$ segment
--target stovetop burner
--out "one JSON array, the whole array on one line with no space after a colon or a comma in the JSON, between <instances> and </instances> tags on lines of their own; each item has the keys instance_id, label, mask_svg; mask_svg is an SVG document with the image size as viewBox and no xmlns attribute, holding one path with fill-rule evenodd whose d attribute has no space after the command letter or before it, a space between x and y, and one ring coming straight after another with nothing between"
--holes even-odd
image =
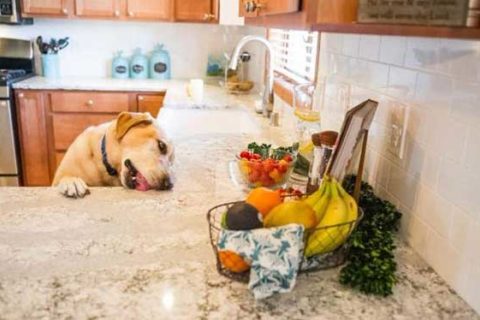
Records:
<instances>
[{"instance_id":1,"label":"stovetop burner","mask_svg":"<svg viewBox=\"0 0 480 320\"><path fill-rule=\"evenodd\" d=\"M0 77L2 81L12 80L18 78L25 76L27 74L26 70L20 69L15 69L11 70L5 69L0 69Z\"/></svg>"}]
</instances>

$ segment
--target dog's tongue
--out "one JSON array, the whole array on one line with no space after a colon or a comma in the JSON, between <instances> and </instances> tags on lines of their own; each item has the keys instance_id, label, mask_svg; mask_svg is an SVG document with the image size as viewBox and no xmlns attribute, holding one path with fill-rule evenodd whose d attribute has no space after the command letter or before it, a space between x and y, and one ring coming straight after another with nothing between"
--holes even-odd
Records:
<instances>
[{"instance_id":1,"label":"dog's tongue","mask_svg":"<svg viewBox=\"0 0 480 320\"><path fill-rule=\"evenodd\" d=\"M136 179L136 190L141 191L146 191L150 189L150 186L145 177L139 172L137 172Z\"/></svg>"}]
</instances>

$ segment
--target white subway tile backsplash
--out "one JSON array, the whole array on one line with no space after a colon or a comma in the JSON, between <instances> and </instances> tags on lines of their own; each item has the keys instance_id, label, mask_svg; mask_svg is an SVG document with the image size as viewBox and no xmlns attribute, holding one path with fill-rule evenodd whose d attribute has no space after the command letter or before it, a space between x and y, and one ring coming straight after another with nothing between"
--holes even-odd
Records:
<instances>
[{"instance_id":1,"label":"white subway tile backsplash","mask_svg":"<svg viewBox=\"0 0 480 320\"><path fill-rule=\"evenodd\" d=\"M382 36L380 46L380 54L379 61L389 64L402 66L404 64L406 52L407 44L407 38L403 37L392 37Z\"/></svg>"},{"instance_id":2,"label":"white subway tile backsplash","mask_svg":"<svg viewBox=\"0 0 480 320\"><path fill-rule=\"evenodd\" d=\"M443 197L460 207L476 215L476 219L480 219L480 198L478 195L478 190L480 190L480 173L477 167L468 167L456 161L444 158L440 164L437 190Z\"/></svg>"},{"instance_id":3,"label":"white subway tile backsplash","mask_svg":"<svg viewBox=\"0 0 480 320\"><path fill-rule=\"evenodd\" d=\"M448 77L435 74L425 73L420 72L418 74L415 91L415 101L420 104L431 108L435 110L447 110L450 106L450 102L453 85L453 80Z\"/></svg>"},{"instance_id":4,"label":"white subway tile backsplash","mask_svg":"<svg viewBox=\"0 0 480 320\"><path fill-rule=\"evenodd\" d=\"M415 206L412 212L422 220L428 222L432 229L436 231L440 236L447 238L449 233L452 222L452 205L447 201L439 196L431 189L423 185L421 185L417 194Z\"/></svg>"},{"instance_id":5,"label":"white subway tile backsplash","mask_svg":"<svg viewBox=\"0 0 480 320\"><path fill-rule=\"evenodd\" d=\"M439 59L440 63L447 66L448 70L452 76L467 81L480 81L480 66L478 62L480 58L480 47L478 42L461 40L448 40L440 40L439 51Z\"/></svg>"},{"instance_id":6,"label":"white subway tile backsplash","mask_svg":"<svg viewBox=\"0 0 480 320\"><path fill-rule=\"evenodd\" d=\"M407 39L407 48L406 50L404 66L409 68L429 70L432 71L436 70L436 67L438 59L438 49L440 44L438 39L412 38Z\"/></svg>"},{"instance_id":7,"label":"white subway tile backsplash","mask_svg":"<svg viewBox=\"0 0 480 320\"><path fill-rule=\"evenodd\" d=\"M473 126L480 127L480 109L479 105L480 99L480 83L469 82L465 82L456 80L453 84L453 89L451 101L451 112L452 116Z\"/></svg>"},{"instance_id":8,"label":"white subway tile backsplash","mask_svg":"<svg viewBox=\"0 0 480 320\"><path fill-rule=\"evenodd\" d=\"M360 36L356 35L349 34L345 34L344 36L343 34L343 54L352 57L357 57L359 53L360 40Z\"/></svg>"},{"instance_id":9,"label":"white subway tile backsplash","mask_svg":"<svg viewBox=\"0 0 480 320\"><path fill-rule=\"evenodd\" d=\"M397 198L400 200L403 205L409 209L413 208L415 201L416 195L418 191L419 187L419 182L417 177L408 173L402 168L392 164L391 168L389 181L387 190Z\"/></svg>"},{"instance_id":10,"label":"white subway tile backsplash","mask_svg":"<svg viewBox=\"0 0 480 320\"><path fill-rule=\"evenodd\" d=\"M390 95L404 100L413 98L415 94L417 74L415 71L394 66L390 66L388 82L388 85L386 93Z\"/></svg>"},{"instance_id":11,"label":"white subway tile backsplash","mask_svg":"<svg viewBox=\"0 0 480 320\"><path fill-rule=\"evenodd\" d=\"M360 36L359 52L358 57L364 59L369 60L378 61L380 50L380 36L364 35Z\"/></svg>"},{"instance_id":12,"label":"white subway tile backsplash","mask_svg":"<svg viewBox=\"0 0 480 320\"><path fill-rule=\"evenodd\" d=\"M466 165L471 168L477 168L480 164L480 126L478 127L472 127L469 133L466 148Z\"/></svg>"},{"instance_id":13,"label":"white subway tile backsplash","mask_svg":"<svg viewBox=\"0 0 480 320\"><path fill-rule=\"evenodd\" d=\"M409 243L470 304L480 313L480 248L480 134L480 41L469 41L459 40L381 36L379 44L376 36L343 35L342 56L350 56L344 67L348 72L348 80L351 85L351 104L355 105L368 98L377 99L380 104L370 131L365 177L374 187L378 195L388 200L405 212L402 223L402 235ZM404 104L410 107L410 116L406 134L406 147L403 161L389 152L389 140L391 116L396 104ZM337 130L340 124L342 111L338 105L332 104L327 112L332 114L322 118L327 123L335 123ZM327 66L330 70L324 73L327 77L332 74L332 69ZM341 66L337 64L334 70L342 70ZM336 37L336 34L328 34L324 37Z\"/></svg>"}]
</instances>

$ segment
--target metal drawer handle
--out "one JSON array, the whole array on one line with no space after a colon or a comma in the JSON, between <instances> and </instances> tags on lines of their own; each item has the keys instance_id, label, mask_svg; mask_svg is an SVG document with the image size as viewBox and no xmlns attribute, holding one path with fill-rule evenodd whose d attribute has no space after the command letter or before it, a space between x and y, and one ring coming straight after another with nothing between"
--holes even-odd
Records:
<instances>
[{"instance_id":1,"label":"metal drawer handle","mask_svg":"<svg viewBox=\"0 0 480 320\"><path fill-rule=\"evenodd\" d=\"M64 8L63 10L62 8L62 13L64 14L68 14L68 9Z\"/></svg>"},{"instance_id":2,"label":"metal drawer handle","mask_svg":"<svg viewBox=\"0 0 480 320\"><path fill-rule=\"evenodd\" d=\"M87 105L89 106L93 106L94 105L94 101L90 99L90 100L87 101Z\"/></svg>"},{"instance_id":3,"label":"metal drawer handle","mask_svg":"<svg viewBox=\"0 0 480 320\"><path fill-rule=\"evenodd\" d=\"M203 20L207 21L212 20L215 18L215 15L210 13L205 13L203 19Z\"/></svg>"},{"instance_id":4,"label":"metal drawer handle","mask_svg":"<svg viewBox=\"0 0 480 320\"><path fill-rule=\"evenodd\" d=\"M23 98L24 96L24 94L23 93L19 93L18 96L18 98Z\"/></svg>"},{"instance_id":5,"label":"metal drawer handle","mask_svg":"<svg viewBox=\"0 0 480 320\"><path fill-rule=\"evenodd\" d=\"M144 98L143 96L139 96L138 98L141 102L142 100L143 102Z\"/></svg>"},{"instance_id":6,"label":"metal drawer handle","mask_svg":"<svg viewBox=\"0 0 480 320\"><path fill-rule=\"evenodd\" d=\"M129 16L133 17L134 16L134 12L133 11L129 11L128 14Z\"/></svg>"},{"instance_id":7,"label":"metal drawer handle","mask_svg":"<svg viewBox=\"0 0 480 320\"><path fill-rule=\"evenodd\" d=\"M116 17L120 16L120 11L118 10L116 10L114 14L116 15L114 16L118 16Z\"/></svg>"}]
</instances>

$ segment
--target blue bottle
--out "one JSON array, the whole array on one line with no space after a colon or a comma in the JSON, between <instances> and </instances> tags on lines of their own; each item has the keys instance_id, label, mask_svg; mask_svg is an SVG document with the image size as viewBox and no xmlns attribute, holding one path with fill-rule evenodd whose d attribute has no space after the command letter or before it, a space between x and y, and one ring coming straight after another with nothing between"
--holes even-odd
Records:
<instances>
[{"instance_id":1,"label":"blue bottle","mask_svg":"<svg viewBox=\"0 0 480 320\"><path fill-rule=\"evenodd\" d=\"M155 47L150 59L149 76L153 79L157 79L166 80L171 79L171 62L169 53L164 48L164 44L157 44Z\"/></svg>"},{"instance_id":2,"label":"blue bottle","mask_svg":"<svg viewBox=\"0 0 480 320\"><path fill-rule=\"evenodd\" d=\"M115 56L112 61L112 78L123 79L125 79L129 77L129 63L128 59L122 56L122 51L117 51L119 52L116 52Z\"/></svg>"},{"instance_id":3,"label":"blue bottle","mask_svg":"<svg viewBox=\"0 0 480 320\"><path fill-rule=\"evenodd\" d=\"M130 77L133 79L147 79L148 77L148 58L144 55L142 53L140 48L136 48L130 62Z\"/></svg>"}]
</instances>

